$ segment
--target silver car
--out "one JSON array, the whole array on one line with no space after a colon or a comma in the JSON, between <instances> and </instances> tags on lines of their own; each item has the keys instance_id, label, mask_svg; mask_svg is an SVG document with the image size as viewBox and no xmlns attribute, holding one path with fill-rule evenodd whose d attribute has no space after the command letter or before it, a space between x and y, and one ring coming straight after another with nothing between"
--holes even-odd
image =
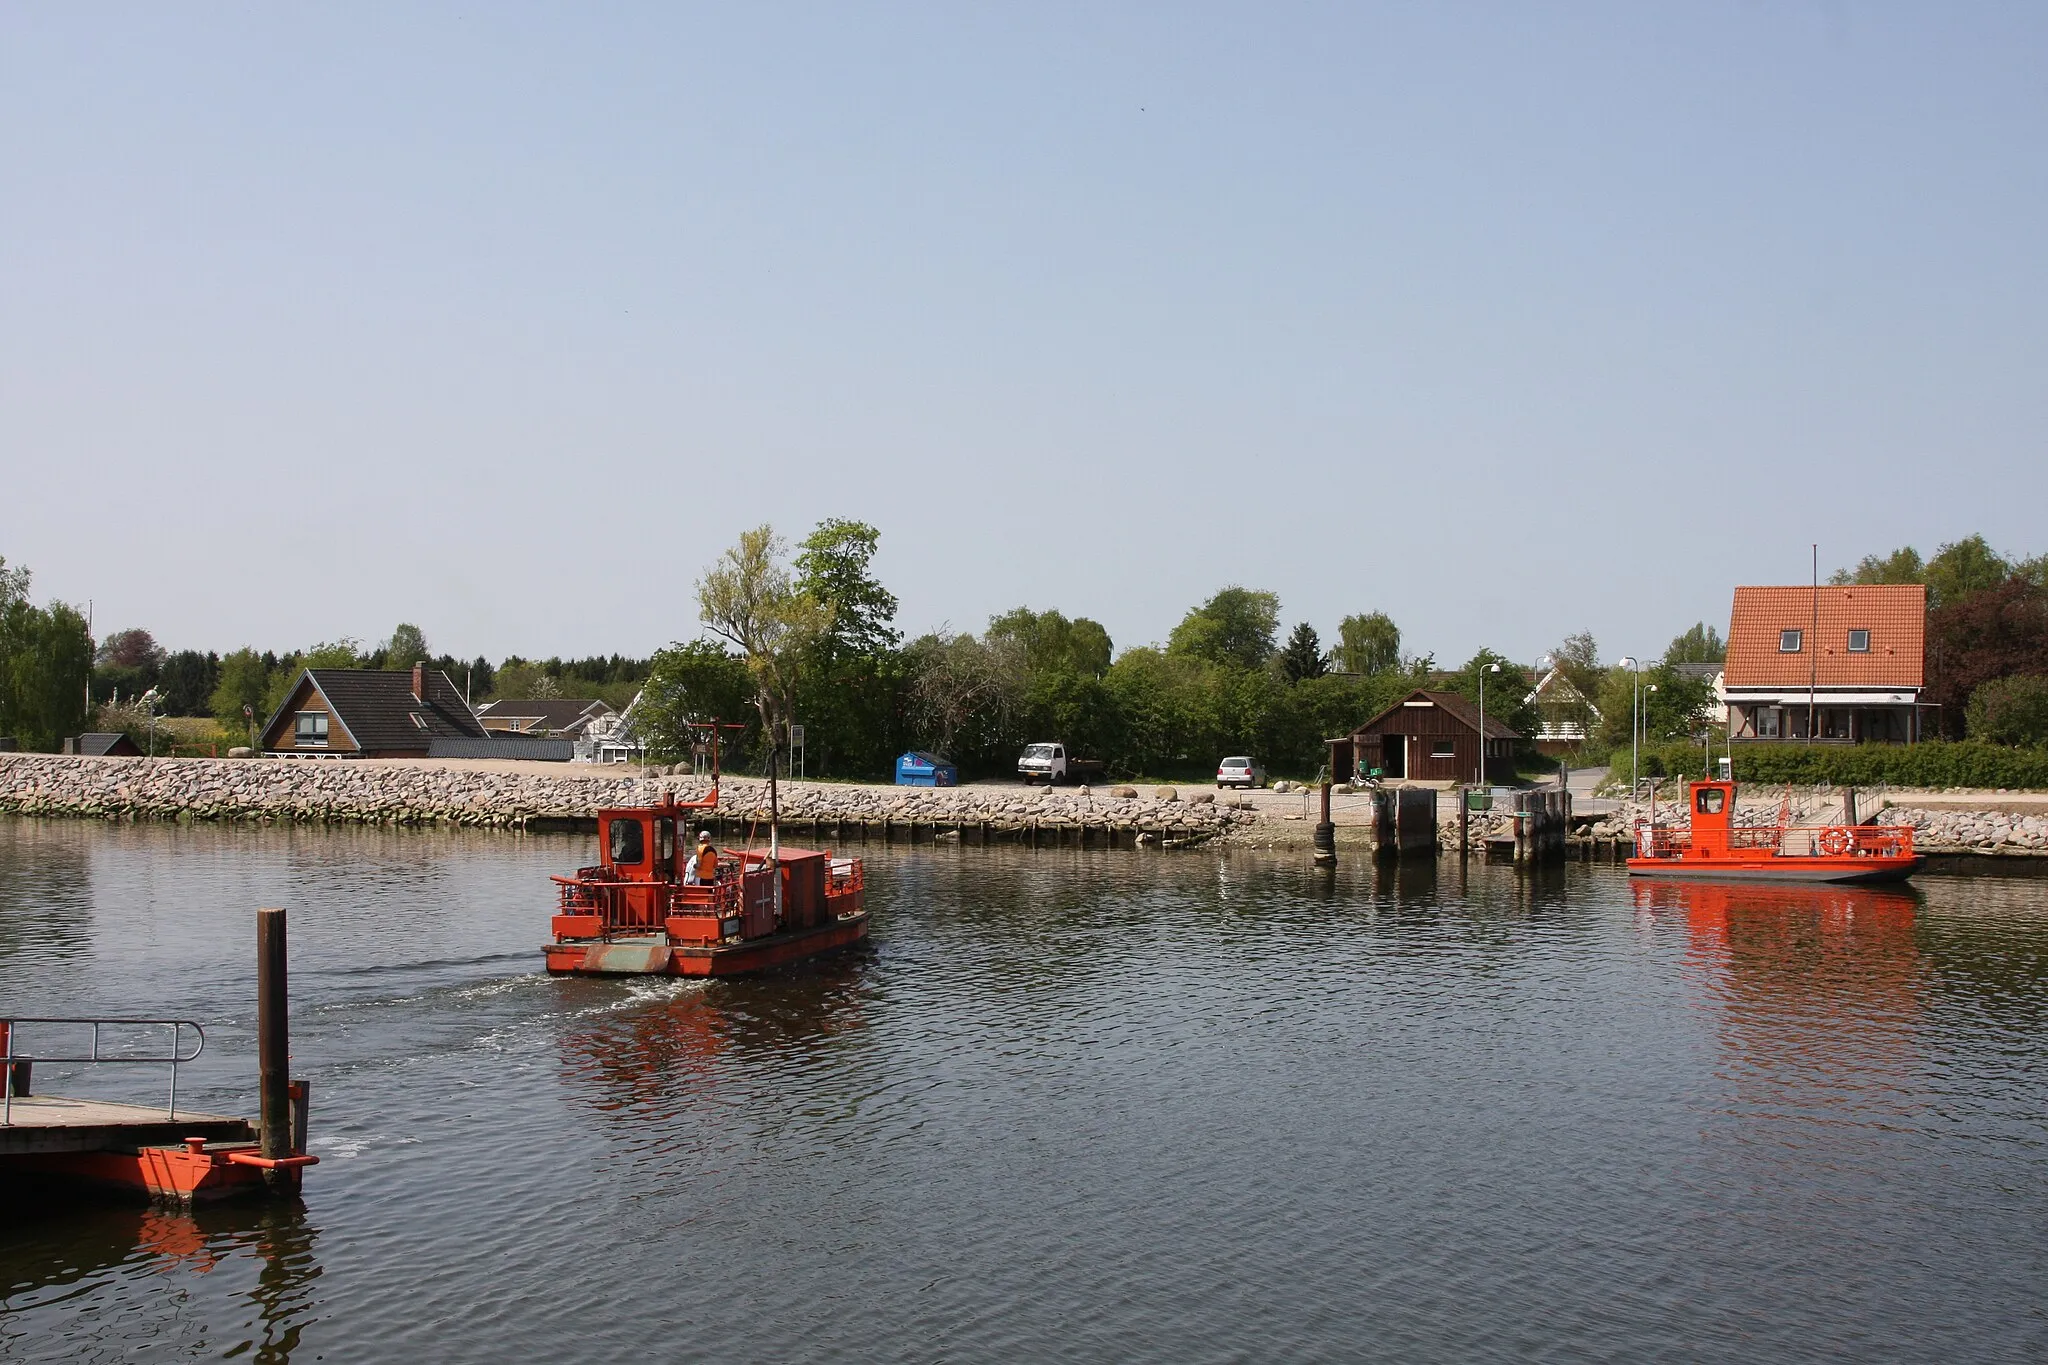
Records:
<instances>
[{"instance_id":1,"label":"silver car","mask_svg":"<svg viewBox=\"0 0 2048 1365\"><path fill-rule=\"evenodd\" d=\"M1266 786L1267 771L1248 756L1224 757L1219 764L1216 776L1216 787L1237 786L1247 789Z\"/></svg>"}]
</instances>

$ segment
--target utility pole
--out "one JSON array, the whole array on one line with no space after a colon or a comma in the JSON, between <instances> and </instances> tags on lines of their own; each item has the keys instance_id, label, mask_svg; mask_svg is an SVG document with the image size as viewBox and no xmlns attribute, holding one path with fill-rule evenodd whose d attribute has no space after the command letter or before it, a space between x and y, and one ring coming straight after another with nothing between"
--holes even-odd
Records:
<instances>
[{"instance_id":1,"label":"utility pole","mask_svg":"<svg viewBox=\"0 0 2048 1365\"><path fill-rule=\"evenodd\" d=\"M1807 742L1810 746L1814 741L1816 728L1817 672L1819 640L1818 633L1818 595L1817 542L1812 545L1812 625L1806 644L1810 665L1809 709Z\"/></svg>"}]
</instances>

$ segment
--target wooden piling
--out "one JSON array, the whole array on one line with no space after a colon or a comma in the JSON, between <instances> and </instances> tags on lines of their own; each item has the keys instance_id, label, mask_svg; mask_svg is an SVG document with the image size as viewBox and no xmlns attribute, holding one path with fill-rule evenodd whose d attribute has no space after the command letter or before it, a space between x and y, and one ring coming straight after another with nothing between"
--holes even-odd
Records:
<instances>
[{"instance_id":1,"label":"wooden piling","mask_svg":"<svg viewBox=\"0 0 2048 1365\"><path fill-rule=\"evenodd\" d=\"M260 1155L272 1159L294 1155L289 1047L286 912L283 908L264 908L258 910L258 1006L257 1015L260 1115ZM270 1178L293 1173L272 1171L266 1173Z\"/></svg>"}]
</instances>

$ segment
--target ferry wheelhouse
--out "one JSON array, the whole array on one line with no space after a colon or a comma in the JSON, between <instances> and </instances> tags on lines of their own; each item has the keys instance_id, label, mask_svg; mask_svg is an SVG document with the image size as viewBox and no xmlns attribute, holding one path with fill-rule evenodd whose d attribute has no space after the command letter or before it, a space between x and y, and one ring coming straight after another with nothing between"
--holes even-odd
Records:
<instances>
[{"instance_id":1,"label":"ferry wheelhouse","mask_svg":"<svg viewBox=\"0 0 2048 1365\"><path fill-rule=\"evenodd\" d=\"M1642 821L1637 826L1637 855L1626 862L1630 876L1768 882L1866 883L1904 880L1925 863L1914 849L1914 830L1909 826L1862 825L1790 826L1785 807L1772 825L1747 826L1735 824L1736 784L1722 779L1690 782L1688 794L1689 823L1685 828Z\"/></svg>"},{"instance_id":2,"label":"ferry wheelhouse","mask_svg":"<svg viewBox=\"0 0 2048 1365\"><path fill-rule=\"evenodd\" d=\"M641 974L719 976L752 972L851 945L867 935L862 862L821 851L782 846L772 823L766 849L717 849L714 875L702 881L690 874L696 863L690 817L717 808L718 777L715 742L711 791L700 801L678 801L668 792L653 806L605 808L598 811L599 863L553 879L558 888L558 909L552 920L553 941L545 946L546 968L552 974Z\"/></svg>"}]
</instances>

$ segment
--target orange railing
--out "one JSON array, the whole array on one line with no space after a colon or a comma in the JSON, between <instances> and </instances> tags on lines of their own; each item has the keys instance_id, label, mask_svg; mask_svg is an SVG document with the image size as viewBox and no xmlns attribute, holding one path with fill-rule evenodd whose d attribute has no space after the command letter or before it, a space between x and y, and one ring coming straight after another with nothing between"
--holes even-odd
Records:
<instances>
[{"instance_id":1,"label":"orange railing","mask_svg":"<svg viewBox=\"0 0 2048 1365\"><path fill-rule=\"evenodd\" d=\"M1730 850L1769 850L1785 856L1839 856L1890 857L1911 856L1914 851L1914 829L1909 826L1764 826L1731 828L1727 845ZM1681 857L1693 846L1689 831L1679 826L1637 826L1638 856L1657 858Z\"/></svg>"}]
</instances>

